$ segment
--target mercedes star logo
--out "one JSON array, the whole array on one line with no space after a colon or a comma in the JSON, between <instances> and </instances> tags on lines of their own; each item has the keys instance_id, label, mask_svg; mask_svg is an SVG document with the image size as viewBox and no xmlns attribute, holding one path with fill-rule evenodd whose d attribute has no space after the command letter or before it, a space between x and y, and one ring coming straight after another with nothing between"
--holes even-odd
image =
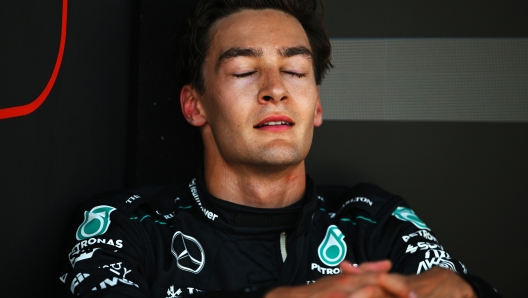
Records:
<instances>
[{"instance_id":1,"label":"mercedes star logo","mask_svg":"<svg viewBox=\"0 0 528 298\"><path fill-rule=\"evenodd\" d=\"M176 259L178 268L182 270L197 274L201 271L205 263L205 255L202 247L200 243L193 237L185 235L181 231L177 231L173 236L172 241L172 246L171 250Z\"/></svg>"}]
</instances>

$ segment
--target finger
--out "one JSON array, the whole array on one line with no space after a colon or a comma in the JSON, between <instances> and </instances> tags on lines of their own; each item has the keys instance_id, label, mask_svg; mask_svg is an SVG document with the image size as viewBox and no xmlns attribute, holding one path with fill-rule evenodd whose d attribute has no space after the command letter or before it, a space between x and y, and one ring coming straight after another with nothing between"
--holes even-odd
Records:
<instances>
[{"instance_id":1,"label":"finger","mask_svg":"<svg viewBox=\"0 0 528 298\"><path fill-rule=\"evenodd\" d=\"M376 288L380 289L385 293L383 297L389 297L408 298L411 290L407 279L402 275L390 274L383 272L372 272L364 271L359 274L340 274L326 280L330 282L330 284L335 283L335 285L343 290L354 293L362 288L362 293L368 293L374 290L377 296L377 292ZM322 283L318 283L318 285L322 285ZM372 287L372 289L368 288Z\"/></svg>"},{"instance_id":2,"label":"finger","mask_svg":"<svg viewBox=\"0 0 528 298\"><path fill-rule=\"evenodd\" d=\"M378 282L379 286L383 288L386 291L397 297L401 297L405 298L409 297L413 297L412 294L410 285L408 280L405 276L398 274L383 274L378 276Z\"/></svg>"},{"instance_id":3,"label":"finger","mask_svg":"<svg viewBox=\"0 0 528 298\"><path fill-rule=\"evenodd\" d=\"M359 269L363 271L374 272L389 272L392 266L392 264L390 260L380 260L382 261L369 262L365 262L359 265Z\"/></svg>"},{"instance_id":4,"label":"finger","mask_svg":"<svg viewBox=\"0 0 528 298\"><path fill-rule=\"evenodd\" d=\"M342 273L349 274L359 274L363 271L362 270L358 268L357 264L355 265L346 260L342 262L341 262L339 266L342 272Z\"/></svg>"}]
</instances>

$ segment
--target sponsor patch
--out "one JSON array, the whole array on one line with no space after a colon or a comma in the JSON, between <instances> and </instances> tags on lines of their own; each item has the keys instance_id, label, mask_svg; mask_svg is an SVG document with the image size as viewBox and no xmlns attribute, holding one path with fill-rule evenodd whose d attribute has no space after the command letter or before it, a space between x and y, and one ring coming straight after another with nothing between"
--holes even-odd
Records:
<instances>
[{"instance_id":1,"label":"sponsor patch","mask_svg":"<svg viewBox=\"0 0 528 298\"><path fill-rule=\"evenodd\" d=\"M428 249L425 254L425 260L421 261L418 266L417 273L415 274L420 274L420 273L428 270L436 266L451 270L458 273L457 269L455 265L451 259L451 257L446 251L437 249ZM459 262L462 266L464 274L468 272L465 267L461 262ZM431 245L430 242L426 244Z\"/></svg>"},{"instance_id":2,"label":"sponsor patch","mask_svg":"<svg viewBox=\"0 0 528 298\"><path fill-rule=\"evenodd\" d=\"M402 240L407 243L409 239L413 237L420 236L428 240L438 242L436 238L429 232L426 230L419 230L418 232L412 233L408 235L402 236Z\"/></svg>"},{"instance_id":3,"label":"sponsor patch","mask_svg":"<svg viewBox=\"0 0 528 298\"><path fill-rule=\"evenodd\" d=\"M370 205L368 206L372 206L373 204L373 203L370 199L363 197L356 197L351 199L350 199L345 202L341 207L338 212L339 213L348 205L352 203L355 203L360 202Z\"/></svg>"},{"instance_id":4,"label":"sponsor patch","mask_svg":"<svg viewBox=\"0 0 528 298\"><path fill-rule=\"evenodd\" d=\"M189 185L190 190L192 195L200 208L203 212L207 218L213 221L219 216L211 211L210 211L203 207L199 196L197 187L196 186L196 179L195 177Z\"/></svg>"},{"instance_id":5,"label":"sponsor patch","mask_svg":"<svg viewBox=\"0 0 528 298\"><path fill-rule=\"evenodd\" d=\"M321 273L322 274L329 275L333 275L341 273L341 269L339 268L326 268L314 263L311 264L311 269L312 271L315 270Z\"/></svg>"},{"instance_id":6,"label":"sponsor patch","mask_svg":"<svg viewBox=\"0 0 528 298\"><path fill-rule=\"evenodd\" d=\"M127 199L125 203L130 204L137 199L142 198L138 195L133 195Z\"/></svg>"},{"instance_id":7,"label":"sponsor patch","mask_svg":"<svg viewBox=\"0 0 528 298\"><path fill-rule=\"evenodd\" d=\"M110 213L117 209L110 206L102 205L93 208L89 211L85 211L83 223L78 227L76 234L76 240L84 240L92 237L99 236L103 234L107 231L110 224Z\"/></svg>"},{"instance_id":8,"label":"sponsor patch","mask_svg":"<svg viewBox=\"0 0 528 298\"><path fill-rule=\"evenodd\" d=\"M205 256L203 248L201 244L193 237L184 234L180 231L178 231L173 235L172 242L171 252L175 257L177 262L177 266L182 270L195 274L197 274L201 271L204 266L205 262Z\"/></svg>"},{"instance_id":9,"label":"sponsor patch","mask_svg":"<svg viewBox=\"0 0 528 298\"><path fill-rule=\"evenodd\" d=\"M457 272L456 269L455 265L449 260L442 258L430 258L432 259L427 259L419 263L418 269L416 274L420 274L422 271L426 271L436 266L452 270L452 271Z\"/></svg>"},{"instance_id":10,"label":"sponsor patch","mask_svg":"<svg viewBox=\"0 0 528 298\"><path fill-rule=\"evenodd\" d=\"M397 207L395 211L391 214L400 220L410 222L420 229L429 230L430 232L430 230L425 224L415 213L412 209L405 207Z\"/></svg>"},{"instance_id":11,"label":"sponsor patch","mask_svg":"<svg viewBox=\"0 0 528 298\"><path fill-rule=\"evenodd\" d=\"M168 288L167 293L168 296L165 298L177 298L182 296L179 296L183 294L186 295L191 295L201 292L203 291L192 287L183 287L183 291L182 288L178 288L176 289L173 285Z\"/></svg>"},{"instance_id":12,"label":"sponsor patch","mask_svg":"<svg viewBox=\"0 0 528 298\"><path fill-rule=\"evenodd\" d=\"M325 265L329 266L334 267L343 261L346 255L347 250L347 246L344 240L344 234L334 225L330 225L327 230L325 237L319 246L318 250L318 254L320 259Z\"/></svg>"},{"instance_id":13,"label":"sponsor patch","mask_svg":"<svg viewBox=\"0 0 528 298\"><path fill-rule=\"evenodd\" d=\"M107 265L104 265L97 268L100 268L107 269L113 273L123 278L124 279L126 279L126 275L131 272L131 270L127 270L127 268L123 266L122 267L122 262L118 262L116 263L111 264Z\"/></svg>"},{"instance_id":14,"label":"sponsor patch","mask_svg":"<svg viewBox=\"0 0 528 298\"><path fill-rule=\"evenodd\" d=\"M406 250L406 253L409 253L414 254L416 251L421 250L443 250L443 247L439 244L435 243L423 242L418 242L416 247L411 244L409 244Z\"/></svg>"},{"instance_id":15,"label":"sponsor patch","mask_svg":"<svg viewBox=\"0 0 528 298\"><path fill-rule=\"evenodd\" d=\"M139 286L133 282L129 280L122 278L113 277L112 279L108 278L101 282L96 286L92 288L92 291L102 290L111 287L115 286L120 283L127 285L136 286L134 287L139 288Z\"/></svg>"},{"instance_id":16,"label":"sponsor patch","mask_svg":"<svg viewBox=\"0 0 528 298\"><path fill-rule=\"evenodd\" d=\"M96 250L101 249L101 247L97 247L92 249L91 246L97 244L103 244L115 247L116 248L123 248L123 241L119 239L114 241L113 239L89 238L91 239L81 241L74 246L71 251L68 255L68 257L73 267L75 267L75 264L81 260L90 259L93 255Z\"/></svg>"},{"instance_id":17,"label":"sponsor patch","mask_svg":"<svg viewBox=\"0 0 528 298\"><path fill-rule=\"evenodd\" d=\"M86 251L82 251L78 254L70 254L70 261L73 268L74 268L76 263L83 260L89 259L93 256L94 252L101 248L95 248L87 252Z\"/></svg>"},{"instance_id":18,"label":"sponsor patch","mask_svg":"<svg viewBox=\"0 0 528 298\"><path fill-rule=\"evenodd\" d=\"M71 284L70 289L72 293L73 294L74 294L75 288L81 283L88 277L91 275L87 273L78 273L73 279Z\"/></svg>"}]
</instances>

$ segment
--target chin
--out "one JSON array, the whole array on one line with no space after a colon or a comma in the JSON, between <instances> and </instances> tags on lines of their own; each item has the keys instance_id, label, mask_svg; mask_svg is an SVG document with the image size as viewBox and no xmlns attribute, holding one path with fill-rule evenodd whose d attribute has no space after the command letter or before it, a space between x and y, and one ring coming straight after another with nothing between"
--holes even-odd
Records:
<instances>
[{"instance_id":1,"label":"chin","mask_svg":"<svg viewBox=\"0 0 528 298\"><path fill-rule=\"evenodd\" d=\"M270 150L260 150L256 157L256 164L266 167L273 168L277 168L277 169L299 164L303 161L307 154L302 154L302 151L297 148L296 149L290 148L274 148Z\"/></svg>"}]
</instances>

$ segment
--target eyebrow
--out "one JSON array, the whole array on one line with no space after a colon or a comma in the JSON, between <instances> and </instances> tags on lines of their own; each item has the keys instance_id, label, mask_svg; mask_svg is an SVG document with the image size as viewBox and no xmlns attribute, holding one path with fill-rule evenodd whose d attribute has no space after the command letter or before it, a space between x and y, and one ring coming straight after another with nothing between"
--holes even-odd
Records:
<instances>
[{"instance_id":1,"label":"eyebrow","mask_svg":"<svg viewBox=\"0 0 528 298\"><path fill-rule=\"evenodd\" d=\"M253 57L257 58L262 56L263 54L262 50L261 49L249 48L230 48L221 54L217 61L215 68L217 71L219 68L226 60L238 57Z\"/></svg>"},{"instance_id":2,"label":"eyebrow","mask_svg":"<svg viewBox=\"0 0 528 298\"><path fill-rule=\"evenodd\" d=\"M217 71L223 63L227 60L238 57L252 57L259 58L263 56L263 51L259 48L230 48L221 54L216 63L215 68ZM307 48L303 46L295 46L293 47L284 47L278 50L278 54L282 57L291 57L299 55L305 56L311 60L313 56L312 52Z\"/></svg>"},{"instance_id":3,"label":"eyebrow","mask_svg":"<svg viewBox=\"0 0 528 298\"><path fill-rule=\"evenodd\" d=\"M279 55L283 57L290 57L298 55L305 56L310 59L312 59L313 55L311 51L307 48L303 46L296 46L294 47L285 47L281 49L278 50Z\"/></svg>"}]
</instances>

